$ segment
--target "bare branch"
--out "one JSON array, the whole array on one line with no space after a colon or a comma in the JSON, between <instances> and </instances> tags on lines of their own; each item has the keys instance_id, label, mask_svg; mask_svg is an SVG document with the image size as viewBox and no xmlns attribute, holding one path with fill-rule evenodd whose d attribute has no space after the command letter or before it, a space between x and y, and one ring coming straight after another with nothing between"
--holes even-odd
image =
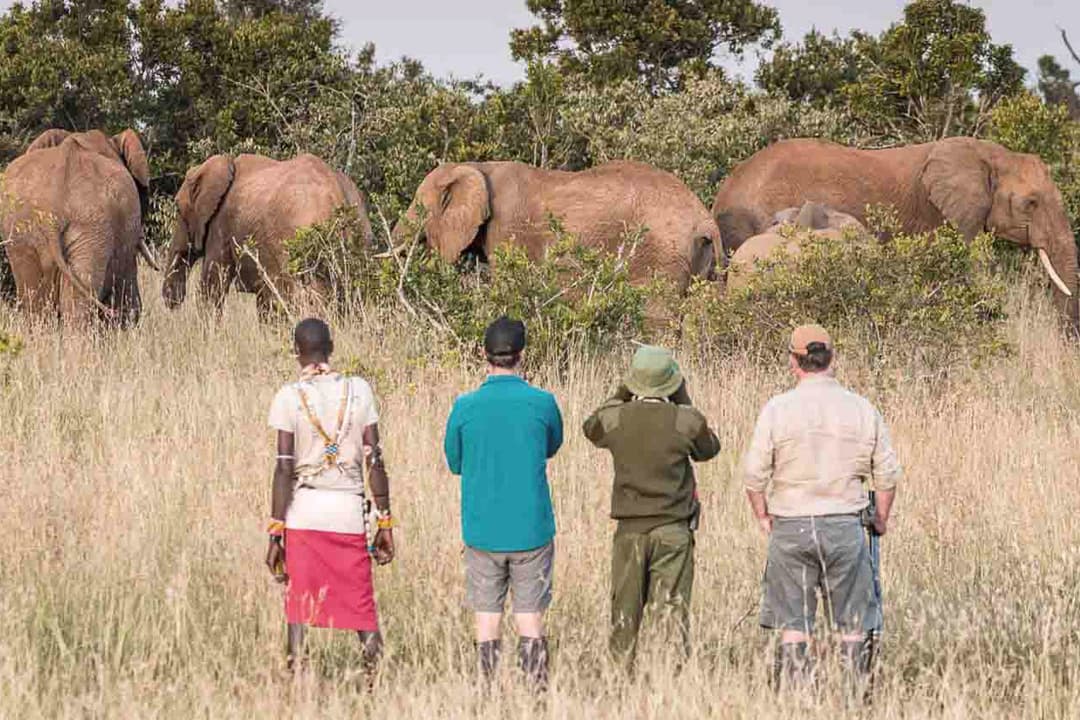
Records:
<instances>
[{"instance_id":1,"label":"bare branch","mask_svg":"<svg viewBox=\"0 0 1080 720\"><path fill-rule=\"evenodd\" d=\"M1058 29L1061 35L1064 44L1075 62L1080 64L1080 56L1072 47L1066 33L1065 29L1059 27Z\"/></svg>"}]
</instances>

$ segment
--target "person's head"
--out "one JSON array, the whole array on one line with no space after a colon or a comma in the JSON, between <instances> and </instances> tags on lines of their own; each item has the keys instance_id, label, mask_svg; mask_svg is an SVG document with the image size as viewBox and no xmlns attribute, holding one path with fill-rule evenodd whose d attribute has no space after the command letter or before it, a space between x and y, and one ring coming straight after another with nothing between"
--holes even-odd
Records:
<instances>
[{"instance_id":1,"label":"person's head","mask_svg":"<svg viewBox=\"0 0 1080 720\"><path fill-rule=\"evenodd\" d=\"M811 324L797 327L792 333L789 345L790 360L789 364L793 373L800 379L808 375L822 374L830 372L834 355L832 341L827 331L819 325Z\"/></svg>"},{"instance_id":2,"label":"person's head","mask_svg":"<svg viewBox=\"0 0 1080 720\"><path fill-rule=\"evenodd\" d=\"M670 352L660 347L643 345L636 350L630 369L624 381L626 388L634 395L641 398L649 398L666 399L675 393L683 383L683 377L680 368Z\"/></svg>"},{"instance_id":3,"label":"person's head","mask_svg":"<svg viewBox=\"0 0 1080 720\"><path fill-rule=\"evenodd\" d=\"M307 365L312 363L327 362L334 349L330 328L323 320L316 318L307 318L298 323L294 330L294 345L300 365Z\"/></svg>"},{"instance_id":4,"label":"person's head","mask_svg":"<svg viewBox=\"0 0 1080 720\"><path fill-rule=\"evenodd\" d=\"M513 372L521 365L522 355L526 345L526 328L522 321L502 316L489 325L485 333L484 342L484 350L487 361L493 370L504 372Z\"/></svg>"}]
</instances>

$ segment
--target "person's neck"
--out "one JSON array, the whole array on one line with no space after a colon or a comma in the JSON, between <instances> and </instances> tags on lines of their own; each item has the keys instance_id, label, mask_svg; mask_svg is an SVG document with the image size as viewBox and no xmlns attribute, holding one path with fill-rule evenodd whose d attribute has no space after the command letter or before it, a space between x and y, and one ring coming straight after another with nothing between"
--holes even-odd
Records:
<instances>
[{"instance_id":1,"label":"person's neck","mask_svg":"<svg viewBox=\"0 0 1080 720\"><path fill-rule=\"evenodd\" d=\"M800 368L796 368L794 372L797 382L801 382L808 379L829 379L834 377L833 369L830 367L828 369L816 372L805 371Z\"/></svg>"},{"instance_id":2,"label":"person's neck","mask_svg":"<svg viewBox=\"0 0 1080 720\"><path fill-rule=\"evenodd\" d=\"M305 368L311 365L325 364L329 364L329 357L325 356L298 356L298 362L301 368Z\"/></svg>"},{"instance_id":3,"label":"person's neck","mask_svg":"<svg viewBox=\"0 0 1080 720\"><path fill-rule=\"evenodd\" d=\"M520 366L516 366L512 368L505 368L489 365L488 368L488 376L520 376Z\"/></svg>"}]
</instances>

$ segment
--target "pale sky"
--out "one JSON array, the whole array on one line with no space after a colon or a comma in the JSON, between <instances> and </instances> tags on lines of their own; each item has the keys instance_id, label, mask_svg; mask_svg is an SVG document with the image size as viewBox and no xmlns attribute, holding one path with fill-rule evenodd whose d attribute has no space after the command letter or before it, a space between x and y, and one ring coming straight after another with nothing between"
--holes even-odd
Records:
<instances>
[{"instance_id":1,"label":"pale sky","mask_svg":"<svg viewBox=\"0 0 1080 720\"><path fill-rule=\"evenodd\" d=\"M508 47L510 29L531 25L534 19L520 0L324 0L327 10L343 22L341 43L357 49L369 41L375 42L379 61L387 61L407 55L423 62L424 66L437 75L470 78L480 75L503 85L522 78L523 68L511 60ZM1029 83L1033 79L1036 60L1043 53L1055 54L1064 63L1067 57L1056 27L1068 29L1075 48L1080 45L1080 0L971 0L971 4L985 9L994 42L1012 44L1020 63L1029 69ZM786 39L798 39L813 26L826 34L835 29L844 34L854 27L877 33L900 18L904 0L765 0L766 4L778 8ZM750 80L758 61L751 51L741 65L727 60L725 66ZM1079 79L1080 67L1070 61L1067 65ZM0 0L0 11L10 6L13 0Z\"/></svg>"}]
</instances>

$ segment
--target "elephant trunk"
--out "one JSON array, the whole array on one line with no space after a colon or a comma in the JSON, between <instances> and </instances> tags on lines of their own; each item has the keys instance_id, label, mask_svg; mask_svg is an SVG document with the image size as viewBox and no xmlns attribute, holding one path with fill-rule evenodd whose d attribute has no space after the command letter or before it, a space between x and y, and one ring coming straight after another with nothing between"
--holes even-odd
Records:
<instances>
[{"instance_id":1,"label":"elephant trunk","mask_svg":"<svg viewBox=\"0 0 1080 720\"><path fill-rule=\"evenodd\" d=\"M1045 265L1051 266L1046 268L1052 280L1055 273L1060 282L1054 282L1054 305L1067 321L1071 331L1080 332L1080 278L1078 278L1078 263L1076 242L1071 234L1065 234L1062 239L1053 243L1049 249L1037 248ZM1066 290L1071 294L1066 294Z\"/></svg>"}]
</instances>

